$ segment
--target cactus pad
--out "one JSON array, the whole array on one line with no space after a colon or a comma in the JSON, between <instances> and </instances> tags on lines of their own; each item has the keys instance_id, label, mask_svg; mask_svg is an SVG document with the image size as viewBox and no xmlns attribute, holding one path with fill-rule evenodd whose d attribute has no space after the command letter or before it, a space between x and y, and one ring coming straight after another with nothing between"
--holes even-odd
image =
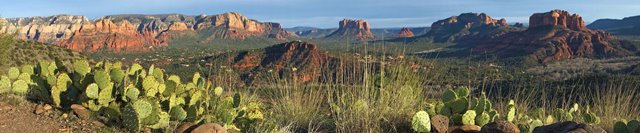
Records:
<instances>
[{"instance_id":1,"label":"cactus pad","mask_svg":"<svg viewBox=\"0 0 640 133\"><path fill-rule=\"evenodd\" d=\"M9 67L8 74L9 79L14 80L16 80L20 74L20 73L19 69L15 67L11 67L10 69Z\"/></svg>"},{"instance_id":2,"label":"cactus pad","mask_svg":"<svg viewBox=\"0 0 640 133\"><path fill-rule=\"evenodd\" d=\"M79 74L84 76L85 75L89 73L90 71L91 73L91 66L90 68L89 64L87 60L76 60L75 62L74 60L74 64L73 62L75 72Z\"/></svg>"},{"instance_id":3,"label":"cactus pad","mask_svg":"<svg viewBox=\"0 0 640 133\"><path fill-rule=\"evenodd\" d=\"M476 112L472 110L467 110L462 116L462 124L465 125L475 125Z\"/></svg>"},{"instance_id":4,"label":"cactus pad","mask_svg":"<svg viewBox=\"0 0 640 133\"><path fill-rule=\"evenodd\" d=\"M458 99L456 92L450 89L446 90L448 91L445 91L442 98L443 102L448 102L452 101L456 99Z\"/></svg>"},{"instance_id":5,"label":"cactus pad","mask_svg":"<svg viewBox=\"0 0 640 133\"><path fill-rule=\"evenodd\" d=\"M460 88L456 89L455 93L456 92L458 98L461 98L466 97L470 94L470 90L468 88L461 86L463 87L458 87Z\"/></svg>"},{"instance_id":6,"label":"cactus pad","mask_svg":"<svg viewBox=\"0 0 640 133\"><path fill-rule=\"evenodd\" d=\"M185 120L187 116L187 112L181 107L173 107L170 112L171 118L171 120L180 121L181 121Z\"/></svg>"},{"instance_id":7,"label":"cactus pad","mask_svg":"<svg viewBox=\"0 0 640 133\"><path fill-rule=\"evenodd\" d=\"M11 80L6 76L1 76L0 79L0 93L5 93L11 91L12 87L11 89Z\"/></svg>"},{"instance_id":8,"label":"cactus pad","mask_svg":"<svg viewBox=\"0 0 640 133\"><path fill-rule=\"evenodd\" d=\"M491 121L490 115L486 112L484 112L481 114L476 116L475 120L475 124L477 124L479 126L483 126Z\"/></svg>"},{"instance_id":9,"label":"cactus pad","mask_svg":"<svg viewBox=\"0 0 640 133\"><path fill-rule=\"evenodd\" d=\"M86 87L85 93L87 97L93 99L97 99L99 98L99 94L100 90L97 84L93 83Z\"/></svg>"},{"instance_id":10,"label":"cactus pad","mask_svg":"<svg viewBox=\"0 0 640 133\"><path fill-rule=\"evenodd\" d=\"M14 94L21 95L25 95L27 94L29 89L29 85L28 82L21 80L17 80L13 83L12 88L13 86L12 92L13 90Z\"/></svg>"},{"instance_id":11,"label":"cactus pad","mask_svg":"<svg viewBox=\"0 0 640 133\"><path fill-rule=\"evenodd\" d=\"M412 129L417 132L420 132L427 133L431 132L431 128L430 117L428 113L424 111L420 111L415 114L414 115L412 119Z\"/></svg>"},{"instance_id":12,"label":"cactus pad","mask_svg":"<svg viewBox=\"0 0 640 133\"><path fill-rule=\"evenodd\" d=\"M21 72L26 73L30 75L36 74L34 72L34 67L30 65L25 65L21 67Z\"/></svg>"}]
</instances>

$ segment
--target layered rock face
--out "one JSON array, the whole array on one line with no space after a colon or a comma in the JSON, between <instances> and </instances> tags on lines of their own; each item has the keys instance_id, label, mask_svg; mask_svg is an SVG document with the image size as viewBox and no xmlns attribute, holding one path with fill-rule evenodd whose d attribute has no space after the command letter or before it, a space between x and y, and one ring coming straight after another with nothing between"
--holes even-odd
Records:
<instances>
[{"instance_id":1,"label":"layered rock face","mask_svg":"<svg viewBox=\"0 0 640 133\"><path fill-rule=\"evenodd\" d=\"M70 38L73 32L79 30L84 24L88 24L92 22L86 17L82 16L60 15L56 15L58 16L42 17L16 18L0 19L0 23L3 27L2 26L1 32L6 33L16 33L20 39L29 40L38 40L42 42L49 42L58 43L66 39Z\"/></svg>"},{"instance_id":2,"label":"layered rock face","mask_svg":"<svg viewBox=\"0 0 640 133\"><path fill-rule=\"evenodd\" d=\"M400 38L405 38L414 37L414 33L408 28L407 27L403 27L399 33L395 35L395 37Z\"/></svg>"},{"instance_id":3,"label":"layered rock face","mask_svg":"<svg viewBox=\"0 0 640 133\"><path fill-rule=\"evenodd\" d=\"M262 49L240 52L233 52L204 58L210 62L215 62L215 64L228 64L244 76L242 80L249 84L269 82L265 79L276 77L291 79L292 78L296 80L295 82L302 83L318 79L322 74L322 70L332 63L336 59L323 52L321 52L316 45L304 42L295 41L275 45Z\"/></svg>"},{"instance_id":4,"label":"layered rock face","mask_svg":"<svg viewBox=\"0 0 640 133\"><path fill-rule=\"evenodd\" d=\"M453 16L446 19L440 20L435 22L431 25L431 29L425 36L432 38L434 42L457 42L461 40L469 40L479 38L483 38L489 36L495 36L503 34L509 31L509 29L499 29L502 27L508 27L507 23L505 19L499 19L501 20L494 19L487 15L483 13L464 13L457 16Z\"/></svg>"},{"instance_id":5,"label":"layered rock face","mask_svg":"<svg viewBox=\"0 0 640 133\"><path fill-rule=\"evenodd\" d=\"M474 51L481 52L495 52L502 55L530 53L532 57L540 62L544 62L569 58L582 57L608 57L628 55L629 53L619 46L613 45L612 43L620 42L617 38L606 32L597 30L593 30L586 28L584 22L580 16L576 14L571 14L566 11L558 10L554 10L549 12L533 14L530 18L530 26L526 31L509 33L493 39L487 39L475 48Z\"/></svg>"},{"instance_id":6,"label":"layered rock face","mask_svg":"<svg viewBox=\"0 0 640 133\"><path fill-rule=\"evenodd\" d=\"M237 39L241 40L250 37L260 37L273 38L284 40L292 35L282 28L280 24L276 23L264 23L249 19L241 14L232 12L218 15L208 16L204 15L198 16L190 16L178 14L156 15L116 15L103 17L92 22L85 17L81 16L72 16L64 15L48 17L17 18L1 19L0 20L4 25L3 32L7 32L18 31L18 36L23 39L56 44L78 51L87 51L92 52L103 48L108 50L117 51L146 51L156 47L167 46L170 36L185 33L198 33L196 31L215 33L206 39Z\"/></svg>"},{"instance_id":7,"label":"layered rock face","mask_svg":"<svg viewBox=\"0 0 640 133\"><path fill-rule=\"evenodd\" d=\"M327 38L336 38L349 39L353 39L365 41L374 38L374 36L372 32L371 31L369 23L365 20L357 20L345 19L339 22L339 29L327 36Z\"/></svg>"}]
</instances>

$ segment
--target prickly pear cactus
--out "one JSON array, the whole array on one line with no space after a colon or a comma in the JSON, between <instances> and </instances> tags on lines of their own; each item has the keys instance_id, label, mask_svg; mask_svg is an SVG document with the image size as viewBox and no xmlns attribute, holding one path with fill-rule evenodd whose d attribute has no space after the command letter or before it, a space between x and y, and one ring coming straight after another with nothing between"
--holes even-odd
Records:
<instances>
[{"instance_id":1,"label":"prickly pear cactus","mask_svg":"<svg viewBox=\"0 0 640 133\"><path fill-rule=\"evenodd\" d=\"M202 95L202 91L197 91L190 97L189 104L187 105L191 106L196 105L197 102L199 101L203 94Z\"/></svg>"},{"instance_id":2,"label":"prickly pear cactus","mask_svg":"<svg viewBox=\"0 0 640 133\"><path fill-rule=\"evenodd\" d=\"M10 92L12 88L11 87L11 80L6 76L1 76L0 79L0 93L5 93Z\"/></svg>"},{"instance_id":3,"label":"prickly pear cactus","mask_svg":"<svg viewBox=\"0 0 640 133\"><path fill-rule=\"evenodd\" d=\"M446 105L445 106L449 107L453 113L462 113L468 109L468 102L466 98L459 98L461 99L457 99L444 104Z\"/></svg>"},{"instance_id":4,"label":"prickly pear cactus","mask_svg":"<svg viewBox=\"0 0 640 133\"><path fill-rule=\"evenodd\" d=\"M214 94L217 96L221 96L223 92L223 88L221 87L216 87L214 90Z\"/></svg>"},{"instance_id":5,"label":"prickly pear cactus","mask_svg":"<svg viewBox=\"0 0 640 133\"><path fill-rule=\"evenodd\" d=\"M156 124L150 125L147 127L154 129L159 129L164 128L169 126L170 120L170 115L166 112L161 111L158 115L159 119L157 123L156 121Z\"/></svg>"},{"instance_id":6,"label":"prickly pear cactus","mask_svg":"<svg viewBox=\"0 0 640 133\"><path fill-rule=\"evenodd\" d=\"M140 95L140 92L138 88L136 88L132 85L131 85L129 86L128 86L126 90L127 90L125 96L126 94L127 101L133 101L137 100L139 95Z\"/></svg>"},{"instance_id":7,"label":"prickly pear cactus","mask_svg":"<svg viewBox=\"0 0 640 133\"><path fill-rule=\"evenodd\" d=\"M30 75L36 74L34 72L34 67L30 65L25 65L21 67L21 72L26 73Z\"/></svg>"},{"instance_id":8,"label":"prickly pear cactus","mask_svg":"<svg viewBox=\"0 0 640 133\"><path fill-rule=\"evenodd\" d=\"M510 100L508 106L508 112L506 118L507 116L507 121L512 122L514 121L516 114L515 102L512 100Z\"/></svg>"},{"instance_id":9,"label":"prickly pear cactus","mask_svg":"<svg viewBox=\"0 0 640 133\"><path fill-rule=\"evenodd\" d=\"M187 116L187 112L181 107L173 107L170 112L171 118L171 120L180 121L181 121L185 120Z\"/></svg>"},{"instance_id":10,"label":"prickly pear cactus","mask_svg":"<svg viewBox=\"0 0 640 133\"><path fill-rule=\"evenodd\" d=\"M112 68L110 71L110 75L111 81L112 79L115 83L120 84L123 82L125 75L125 74L120 68L120 67L116 68Z\"/></svg>"},{"instance_id":11,"label":"prickly pear cactus","mask_svg":"<svg viewBox=\"0 0 640 133\"><path fill-rule=\"evenodd\" d=\"M140 120L138 114L135 110L131 105L127 105L123 110L122 115L123 115L122 120L123 118L123 126L130 132L136 132L140 131L141 127Z\"/></svg>"},{"instance_id":12,"label":"prickly pear cactus","mask_svg":"<svg viewBox=\"0 0 640 133\"><path fill-rule=\"evenodd\" d=\"M97 84L93 83L91 84L85 89L85 93L87 97L93 99L97 99L99 98L99 94L100 90Z\"/></svg>"},{"instance_id":13,"label":"prickly pear cactus","mask_svg":"<svg viewBox=\"0 0 640 133\"><path fill-rule=\"evenodd\" d=\"M151 102L151 101L144 99L140 99L142 100L137 100L133 102L132 106L136 113L139 118L145 118L151 115L154 110L154 103Z\"/></svg>"},{"instance_id":14,"label":"prickly pear cactus","mask_svg":"<svg viewBox=\"0 0 640 133\"><path fill-rule=\"evenodd\" d=\"M627 123L627 127L629 130L630 131L638 131L638 128L640 128L640 121L636 120L632 120Z\"/></svg>"},{"instance_id":15,"label":"prickly pear cactus","mask_svg":"<svg viewBox=\"0 0 640 133\"><path fill-rule=\"evenodd\" d=\"M546 119L545 117L544 125L549 125L554 123L555 122L555 118L553 116L549 115L547 115Z\"/></svg>"},{"instance_id":16,"label":"prickly pear cactus","mask_svg":"<svg viewBox=\"0 0 640 133\"><path fill-rule=\"evenodd\" d=\"M536 119L534 120L529 123L530 131L529 129L528 133L532 133L534 129L540 126L543 126L543 122L541 121L542 120Z\"/></svg>"},{"instance_id":17,"label":"prickly pear cactus","mask_svg":"<svg viewBox=\"0 0 640 133\"><path fill-rule=\"evenodd\" d=\"M12 92L13 90L14 94L21 95L25 95L27 94L29 89L29 85L28 82L21 80L17 80L13 83L12 88L13 86Z\"/></svg>"},{"instance_id":18,"label":"prickly pear cactus","mask_svg":"<svg viewBox=\"0 0 640 133\"><path fill-rule=\"evenodd\" d=\"M458 99L456 92L450 89L446 91L445 91L443 95L442 100L444 102L448 102L452 101L456 99Z\"/></svg>"},{"instance_id":19,"label":"prickly pear cactus","mask_svg":"<svg viewBox=\"0 0 640 133\"><path fill-rule=\"evenodd\" d=\"M157 81L156 81L155 77L151 76L146 76L148 77L145 77L142 83L142 86L145 91L148 90L152 89L156 89L158 85Z\"/></svg>"},{"instance_id":20,"label":"prickly pear cactus","mask_svg":"<svg viewBox=\"0 0 640 133\"><path fill-rule=\"evenodd\" d=\"M16 80L20 74L20 73L19 69L15 67L11 67L10 69L9 67L8 75L9 79L14 80Z\"/></svg>"},{"instance_id":21,"label":"prickly pear cactus","mask_svg":"<svg viewBox=\"0 0 640 133\"><path fill-rule=\"evenodd\" d=\"M136 73L137 72L144 69L143 68L140 64L135 63L137 64L132 64L131 66L127 72L128 75L135 75Z\"/></svg>"},{"instance_id":22,"label":"prickly pear cactus","mask_svg":"<svg viewBox=\"0 0 640 133\"><path fill-rule=\"evenodd\" d=\"M91 66L90 68L89 64L87 60L77 60L73 62L74 66L74 71L79 74L83 76L91 72Z\"/></svg>"},{"instance_id":23,"label":"prickly pear cactus","mask_svg":"<svg viewBox=\"0 0 640 133\"><path fill-rule=\"evenodd\" d=\"M479 126L483 126L491 121L490 115L486 112L483 112L483 113L476 116L475 120L475 124L477 124Z\"/></svg>"},{"instance_id":24,"label":"prickly pear cactus","mask_svg":"<svg viewBox=\"0 0 640 133\"><path fill-rule=\"evenodd\" d=\"M600 122L600 118L598 116L597 117L595 113L587 113L583 115L583 119L586 123L593 124L599 124Z\"/></svg>"},{"instance_id":25,"label":"prickly pear cactus","mask_svg":"<svg viewBox=\"0 0 640 133\"><path fill-rule=\"evenodd\" d=\"M463 114L462 119L462 124L465 125L475 125L476 112L473 110L467 110L466 113Z\"/></svg>"},{"instance_id":26,"label":"prickly pear cactus","mask_svg":"<svg viewBox=\"0 0 640 133\"><path fill-rule=\"evenodd\" d=\"M108 84L105 88L100 90L98 98L98 103L103 106L108 106L110 102L114 100L114 97L112 95L113 91L113 87L114 83L108 83Z\"/></svg>"},{"instance_id":27,"label":"prickly pear cactus","mask_svg":"<svg viewBox=\"0 0 640 133\"><path fill-rule=\"evenodd\" d=\"M428 113L424 111L420 111L415 114L414 115L412 119L412 129L417 132L420 132L427 133L431 132L431 128L430 117Z\"/></svg>"},{"instance_id":28,"label":"prickly pear cactus","mask_svg":"<svg viewBox=\"0 0 640 133\"><path fill-rule=\"evenodd\" d=\"M627 128L627 124L621 121L617 121L614 125L614 133L631 133L628 127Z\"/></svg>"},{"instance_id":29,"label":"prickly pear cactus","mask_svg":"<svg viewBox=\"0 0 640 133\"><path fill-rule=\"evenodd\" d=\"M106 71L102 70L98 70L94 71L94 77L95 81L99 87L100 89L104 89L108 87L110 82L111 82L110 77L110 76Z\"/></svg>"},{"instance_id":30,"label":"prickly pear cactus","mask_svg":"<svg viewBox=\"0 0 640 133\"><path fill-rule=\"evenodd\" d=\"M31 75L27 73L21 73L18 77L19 80L22 80L28 82L26 83L31 83L33 82L31 78Z\"/></svg>"},{"instance_id":31,"label":"prickly pear cactus","mask_svg":"<svg viewBox=\"0 0 640 133\"><path fill-rule=\"evenodd\" d=\"M468 88L461 86L463 87L458 87L460 88L456 89L455 93L456 92L458 98L468 97L469 93L470 95L470 90Z\"/></svg>"}]
</instances>

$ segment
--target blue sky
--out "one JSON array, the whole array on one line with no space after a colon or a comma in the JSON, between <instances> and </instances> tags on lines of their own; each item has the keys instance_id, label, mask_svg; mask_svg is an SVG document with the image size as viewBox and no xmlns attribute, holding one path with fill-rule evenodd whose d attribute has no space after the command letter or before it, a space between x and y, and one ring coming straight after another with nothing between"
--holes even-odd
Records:
<instances>
[{"instance_id":1,"label":"blue sky","mask_svg":"<svg viewBox=\"0 0 640 133\"><path fill-rule=\"evenodd\" d=\"M588 23L601 18L621 18L631 16L640 15L640 0L4 0L0 6L0 15L4 17L47 16L59 14L84 15L94 19L104 15L123 14L154 14L177 13L190 15L207 14L218 14L226 12L239 12L255 20L282 23L284 27L309 26L326 28L338 26L338 21L345 18L360 19L366 19L370 21L372 27L376 28L389 27L401 27L405 26L416 27L429 26L434 21L467 12L483 12L495 18L506 18L508 22L528 22L528 17L533 13L549 11L553 9L563 9L575 13L579 13Z\"/></svg>"}]
</instances>

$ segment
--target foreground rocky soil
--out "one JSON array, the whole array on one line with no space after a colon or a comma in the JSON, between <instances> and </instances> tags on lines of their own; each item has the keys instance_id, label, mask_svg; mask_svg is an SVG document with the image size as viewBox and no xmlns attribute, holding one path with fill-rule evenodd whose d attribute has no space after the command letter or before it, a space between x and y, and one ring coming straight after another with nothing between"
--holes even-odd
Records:
<instances>
[{"instance_id":1,"label":"foreground rocky soil","mask_svg":"<svg viewBox=\"0 0 640 133\"><path fill-rule=\"evenodd\" d=\"M21 132L30 133L58 133L62 132L66 133L77 132L95 132L105 125L97 121L87 121L78 119L74 114L65 114L48 106L39 105L32 103L25 102L20 105L13 105L5 101L0 101L0 128L1 132L6 132L17 133Z\"/></svg>"}]
</instances>

